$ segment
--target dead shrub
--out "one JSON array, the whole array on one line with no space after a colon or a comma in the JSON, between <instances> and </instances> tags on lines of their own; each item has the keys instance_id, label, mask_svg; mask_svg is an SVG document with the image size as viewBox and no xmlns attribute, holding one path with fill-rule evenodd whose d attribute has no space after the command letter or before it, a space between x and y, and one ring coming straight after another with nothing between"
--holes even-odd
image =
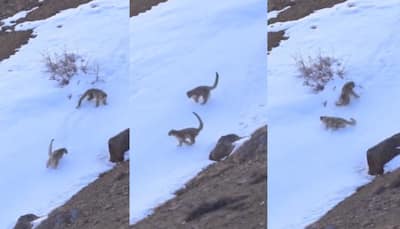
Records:
<instances>
[{"instance_id":1,"label":"dead shrub","mask_svg":"<svg viewBox=\"0 0 400 229\"><path fill-rule=\"evenodd\" d=\"M62 87L63 86L68 85L72 77L76 75L80 72L85 73L83 74L88 74L90 70L89 63L84 57L78 54L71 52L64 51L64 52L60 54L56 53L52 55L48 54L43 55L43 62L45 66L46 71L51 75L50 79L58 81Z\"/></svg>"},{"instance_id":2,"label":"dead shrub","mask_svg":"<svg viewBox=\"0 0 400 229\"><path fill-rule=\"evenodd\" d=\"M307 59L300 57L295 58L295 61L297 69L300 74L299 77L304 79L303 84L307 86L311 87L314 92L319 92L323 90L328 82L336 77L343 79L345 74L345 69L341 61L336 58L319 54L317 57L310 57L309 55Z\"/></svg>"}]
</instances>

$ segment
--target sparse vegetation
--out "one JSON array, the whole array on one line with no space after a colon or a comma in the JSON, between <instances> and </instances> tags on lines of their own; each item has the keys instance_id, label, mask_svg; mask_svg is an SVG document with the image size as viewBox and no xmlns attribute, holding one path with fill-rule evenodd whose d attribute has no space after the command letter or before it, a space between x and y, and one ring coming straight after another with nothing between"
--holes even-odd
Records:
<instances>
[{"instance_id":1,"label":"sparse vegetation","mask_svg":"<svg viewBox=\"0 0 400 229\"><path fill-rule=\"evenodd\" d=\"M76 75L80 72L86 75L93 73L96 77L95 82L100 81L99 74L99 68L98 64L93 67L89 66L89 61L81 55L71 52L65 51L61 54L56 53L52 55L48 54L43 55L43 62L45 66L46 71L51 75L50 79L58 81L62 87L63 86L68 85L72 77Z\"/></svg>"},{"instance_id":2,"label":"sparse vegetation","mask_svg":"<svg viewBox=\"0 0 400 229\"><path fill-rule=\"evenodd\" d=\"M299 77L303 78L304 80L303 84L312 88L314 92L318 92L323 90L328 82L336 77L343 79L345 73L345 69L342 63L339 59L332 57L319 54L317 57L310 57L310 56L306 59L302 57L295 58L296 67L300 74Z\"/></svg>"}]
</instances>

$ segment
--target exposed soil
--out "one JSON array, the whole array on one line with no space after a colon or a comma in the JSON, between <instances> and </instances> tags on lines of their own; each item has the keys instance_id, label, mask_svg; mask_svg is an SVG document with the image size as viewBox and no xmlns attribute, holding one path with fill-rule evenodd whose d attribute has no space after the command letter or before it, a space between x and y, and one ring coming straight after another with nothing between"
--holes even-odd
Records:
<instances>
[{"instance_id":1,"label":"exposed soil","mask_svg":"<svg viewBox=\"0 0 400 229\"><path fill-rule=\"evenodd\" d=\"M29 39L33 37L32 34L33 30L29 30L25 31L21 31L5 32L0 31L0 61L1 61L8 58L16 52L23 45L28 43Z\"/></svg>"},{"instance_id":2,"label":"exposed soil","mask_svg":"<svg viewBox=\"0 0 400 229\"><path fill-rule=\"evenodd\" d=\"M339 3L346 1L347 0L268 0L268 12L277 10L281 10L286 7L291 6L278 14L276 18L271 18L268 20L268 24L272 24L278 22L284 22L299 19L309 15L317 10L325 8L329 8ZM283 40L289 39L290 38L284 35L284 30L276 32L268 32L268 51L270 51L275 47L279 46L280 42Z\"/></svg>"},{"instance_id":3,"label":"exposed soil","mask_svg":"<svg viewBox=\"0 0 400 229\"><path fill-rule=\"evenodd\" d=\"M272 18L268 20L268 24L272 24L276 22L281 22L295 20L302 18L320 9L332 7L337 4L347 0L298 0L294 1L280 0L271 1L271 7L278 9L282 9L288 6L292 6L287 9L279 13L276 18Z\"/></svg>"},{"instance_id":4,"label":"exposed soil","mask_svg":"<svg viewBox=\"0 0 400 229\"><path fill-rule=\"evenodd\" d=\"M26 17L21 19L16 22L20 23L26 21L32 21L45 19L50 17L53 16L61 11L66 9L75 8L82 4L88 3L89 2L93 0L45 0L41 3L39 3L39 8L36 9L29 13Z\"/></svg>"},{"instance_id":5,"label":"exposed soil","mask_svg":"<svg viewBox=\"0 0 400 229\"><path fill-rule=\"evenodd\" d=\"M36 0L0 0L0 20L12 16L22 10L28 10L33 8L38 6L38 8L29 13L26 17L17 20L17 24L27 21L42 20L50 17L65 9L74 8L82 4L92 1L93 0L45 0L40 3ZM8 58L12 55L16 53L21 46L28 43L29 39L32 38L32 30L22 31L14 31L14 26L7 28L3 28L3 31L0 31L0 61Z\"/></svg>"},{"instance_id":6,"label":"exposed soil","mask_svg":"<svg viewBox=\"0 0 400 229\"><path fill-rule=\"evenodd\" d=\"M315 223L307 227L307 229L343 229L341 228L350 229L400 229L400 169L377 177L370 183L359 188L357 190L354 194L347 198L336 206Z\"/></svg>"},{"instance_id":7,"label":"exposed soil","mask_svg":"<svg viewBox=\"0 0 400 229\"><path fill-rule=\"evenodd\" d=\"M157 5L162 2L166 2L168 0L130 0L130 17L136 16L141 13L145 12L151 9L152 7Z\"/></svg>"},{"instance_id":8,"label":"exposed soil","mask_svg":"<svg viewBox=\"0 0 400 229\"><path fill-rule=\"evenodd\" d=\"M98 179L84 188L76 194L62 206L52 211L47 219L40 224L36 229L112 229L128 229L129 221L129 160L116 165L112 170L111 170L100 175Z\"/></svg>"},{"instance_id":9,"label":"exposed soil","mask_svg":"<svg viewBox=\"0 0 400 229\"><path fill-rule=\"evenodd\" d=\"M0 20L12 16L18 12L24 10L28 10L39 5L38 0L0 0Z\"/></svg>"},{"instance_id":10,"label":"exposed soil","mask_svg":"<svg viewBox=\"0 0 400 229\"><path fill-rule=\"evenodd\" d=\"M294 5L294 1L292 0L269 0L267 8L268 8L268 12L272 11L281 10L288 6Z\"/></svg>"},{"instance_id":11,"label":"exposed soil","mask_svg":"<svg viewBox=\"0 0 400 229\"><path fill-rule=\"evenodd\" d=\"M247 141L225 160L212 164L204 169L194 178L187 183L184 188L176 192L176 197L168 201L155 209L153 214L142 220L134 225L130 226L131 229L206 229L224 228L235 229L262 229L266 228L266 208L267 204L266 195L266 184L267 172L266 168L267 158L267 127L262 127L252 134L251 138Z\"/></svg>"},{"instance_id":12,"label":"exposed soil","mask_svg":"<svg viewBox=\"0 0 400 229\"><path fill-rule=\"evenodd\" d=\"M268 32L268 51L270 51L274 48L279 46L279 45L282 40L286 40L290 37L285 36L285 32L283 31L279 31L277 32Z\"/></svg>"}]
</instances>

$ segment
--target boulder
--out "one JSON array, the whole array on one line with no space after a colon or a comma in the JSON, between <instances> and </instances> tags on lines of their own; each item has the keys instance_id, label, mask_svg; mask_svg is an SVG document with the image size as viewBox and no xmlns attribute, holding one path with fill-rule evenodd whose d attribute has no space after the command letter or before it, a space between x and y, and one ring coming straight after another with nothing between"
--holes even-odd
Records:
<instances>
[{"instance_id":1,"label":"boulder","mask_svg":"<svg viewBox=\"0 0 400 229\"><path fill-rule=\"evenodd\" d=\"M229 134L220 137L216 145L212 151L210 152L209 159L215 161L219 161L228 156L232 153L232 151L234 148L234 142L241 139L242 138L235 134Z\"/></svg>"},{"instance_id":2,"label":"boulder","mask_svg":"<svg viewBox=\"0 0 400 229\"><path fill-rule=\"evenodd\" d=\"M32 226L31 222L39 218L39 217L33 214L27 214L20 217L19 218L16 224L13 229L31 229L32 227Z\"/></svg>"},{"instance_id":3,"label":"boulder","mask_svg":"<svg viewBox=\"0 0 400 229\"><path fill-rule=\"evenodd\" d=\"M129 150L129 128L121 132L115 136L109 139L108 144L110 157L110 161L113 162L122 162L124 159L124 153Z\"/></svg>"},{"instance_id":4,"label":"boulder","mask_svg":"<svg viewBox=\"0 0 400 229\"><path fill-rule=\"evenodd\" d=\"M369 168L368 174L372 175L382 175L384 172L384 165L395 157L400 154L400 133L398 133L384 140L376 145L372 147L367 150L367 160Z\"/></svg>"}]
</instances>

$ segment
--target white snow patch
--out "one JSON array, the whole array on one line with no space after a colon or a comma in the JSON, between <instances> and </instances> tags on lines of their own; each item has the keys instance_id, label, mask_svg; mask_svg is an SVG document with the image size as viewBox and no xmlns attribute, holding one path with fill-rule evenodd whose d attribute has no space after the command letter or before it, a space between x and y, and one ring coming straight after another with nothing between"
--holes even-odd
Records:
<instances>
[{"instance_id":1,"label":"white snow patch","mask_svg":"<svg viewBox=\"0 0 400 229\"><path fill-rule=\"evenodd\" d=\"M288 6L286 7L282 8L284 9L272 11L268 12L268 16L267 14L268 20L274 18L276 18L279 14L280 13L284 11L285 11L291 7L292 6Z\"/></svg>"},{"instance_id":2,"label":"white snow patch","mask_svg":"<svg viewBox=\"0 0 400 229\"><path fill-rule=\"evenodd\" d=\"M49 217L47 215L42 217L41 217L31 222L32 226L32 229L34 229L38 226L45 220Z\"/></svg>"}]
</instances>

